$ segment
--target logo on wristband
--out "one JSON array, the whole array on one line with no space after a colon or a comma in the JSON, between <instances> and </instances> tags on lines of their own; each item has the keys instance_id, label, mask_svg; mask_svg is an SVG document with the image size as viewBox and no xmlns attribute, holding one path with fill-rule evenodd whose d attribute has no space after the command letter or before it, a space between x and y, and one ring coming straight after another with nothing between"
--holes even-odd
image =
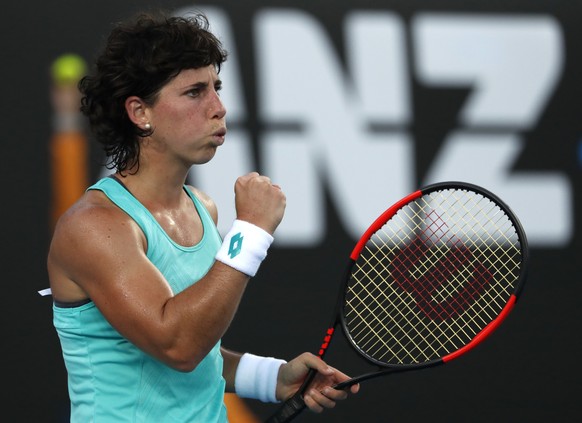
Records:
<instances>
[{"instance_id":1,"label":"logo on wristband","mask_svg":"<svg viewBox=\"0 0 582 423\"><path fill-rule=\"evenodd\" d=\"M241 233L242 232L240 232L232 236L230 241L228 254L231 259L232 259L238 255L241 251L242 247L242 242L244 238Z\"/></svg>"}]
</instances>

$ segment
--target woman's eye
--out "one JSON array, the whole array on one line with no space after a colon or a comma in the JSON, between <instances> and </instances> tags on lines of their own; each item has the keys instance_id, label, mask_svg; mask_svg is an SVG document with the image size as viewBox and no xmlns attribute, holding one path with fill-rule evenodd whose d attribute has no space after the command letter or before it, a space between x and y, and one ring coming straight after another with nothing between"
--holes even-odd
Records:
<instances>
[{"instance_id":1,"label":"woman's eye","mask_svg":"<svg viewBox=\"0 0 582 423\"><path fill-rule=\"evenodd\" d=\"M188 95L192 97L196 97L199 96L200 92L200 90L196 89L192 89L187 92L187 96Z\"/></svg>"}]
</instances>

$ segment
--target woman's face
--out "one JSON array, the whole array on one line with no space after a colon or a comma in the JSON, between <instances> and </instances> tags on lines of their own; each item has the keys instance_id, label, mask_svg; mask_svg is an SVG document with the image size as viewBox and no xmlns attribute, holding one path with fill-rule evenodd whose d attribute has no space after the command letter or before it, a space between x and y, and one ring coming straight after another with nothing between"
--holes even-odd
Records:
<instances>
[{"instance_id":1,"label":"woman's face","mask_svg":"<svg viewBox=\"0 0 582 423\"><path fill-rule=\"evenodd\" d=\"M185 161L188 165L205 163L212 159L218 147L224 143L226 132L226 110L219 96L222 83L218 77L215 67L211 65L203 68L182 70L178 75L162 88L155 104L149 107L147 111L153 130L151 138L157 149L172 153Z\"/></svg>"}]
</instances>

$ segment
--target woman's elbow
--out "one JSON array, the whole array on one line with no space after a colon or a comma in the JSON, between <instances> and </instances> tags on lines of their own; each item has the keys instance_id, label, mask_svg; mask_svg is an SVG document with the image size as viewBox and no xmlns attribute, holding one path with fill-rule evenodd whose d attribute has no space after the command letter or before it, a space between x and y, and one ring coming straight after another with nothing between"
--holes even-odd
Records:
<instances>
[{"instance_id":1,"label":"woman's elbow","mask_svg":"<svg viewBox=\"0 0 582 423\"><path fill-rule=\"evenodd\" d=\"M203 359L205 355L193 353L189 351L180 351L175 349L166 351L163 355L162 360L165 364L177 371L186 373L194 371Z\"/></svg>"}]
</instances>

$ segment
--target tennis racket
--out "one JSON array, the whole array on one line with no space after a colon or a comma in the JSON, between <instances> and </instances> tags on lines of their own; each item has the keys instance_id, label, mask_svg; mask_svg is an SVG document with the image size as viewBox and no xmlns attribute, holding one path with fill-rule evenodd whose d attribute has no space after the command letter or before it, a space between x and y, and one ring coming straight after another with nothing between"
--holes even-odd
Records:
<instances>
[{"instance_id":1,"label":"tennis racket","mask_svg":"<svg viewBox=\"0 0 582 423\"><path fill-rule=\"evenodd\" d=\"M446 363L463 355L489 336L507 316L512 309L524 284L529 257L526 236L518 219L508 206L495 195L479 186L462 182L442 182L425 187L400 200L376 219L359 240L352 251L330 326L326 331L318 355L323 359L339 324L350 345L377 370L336 385L335 389L342 389L369 379L392 373L426 368ZM303 396L316 373L311 371L298 391L290 398L268 419L267 423L289 422L305 408Z\"/></svg>"}]
</instances>

